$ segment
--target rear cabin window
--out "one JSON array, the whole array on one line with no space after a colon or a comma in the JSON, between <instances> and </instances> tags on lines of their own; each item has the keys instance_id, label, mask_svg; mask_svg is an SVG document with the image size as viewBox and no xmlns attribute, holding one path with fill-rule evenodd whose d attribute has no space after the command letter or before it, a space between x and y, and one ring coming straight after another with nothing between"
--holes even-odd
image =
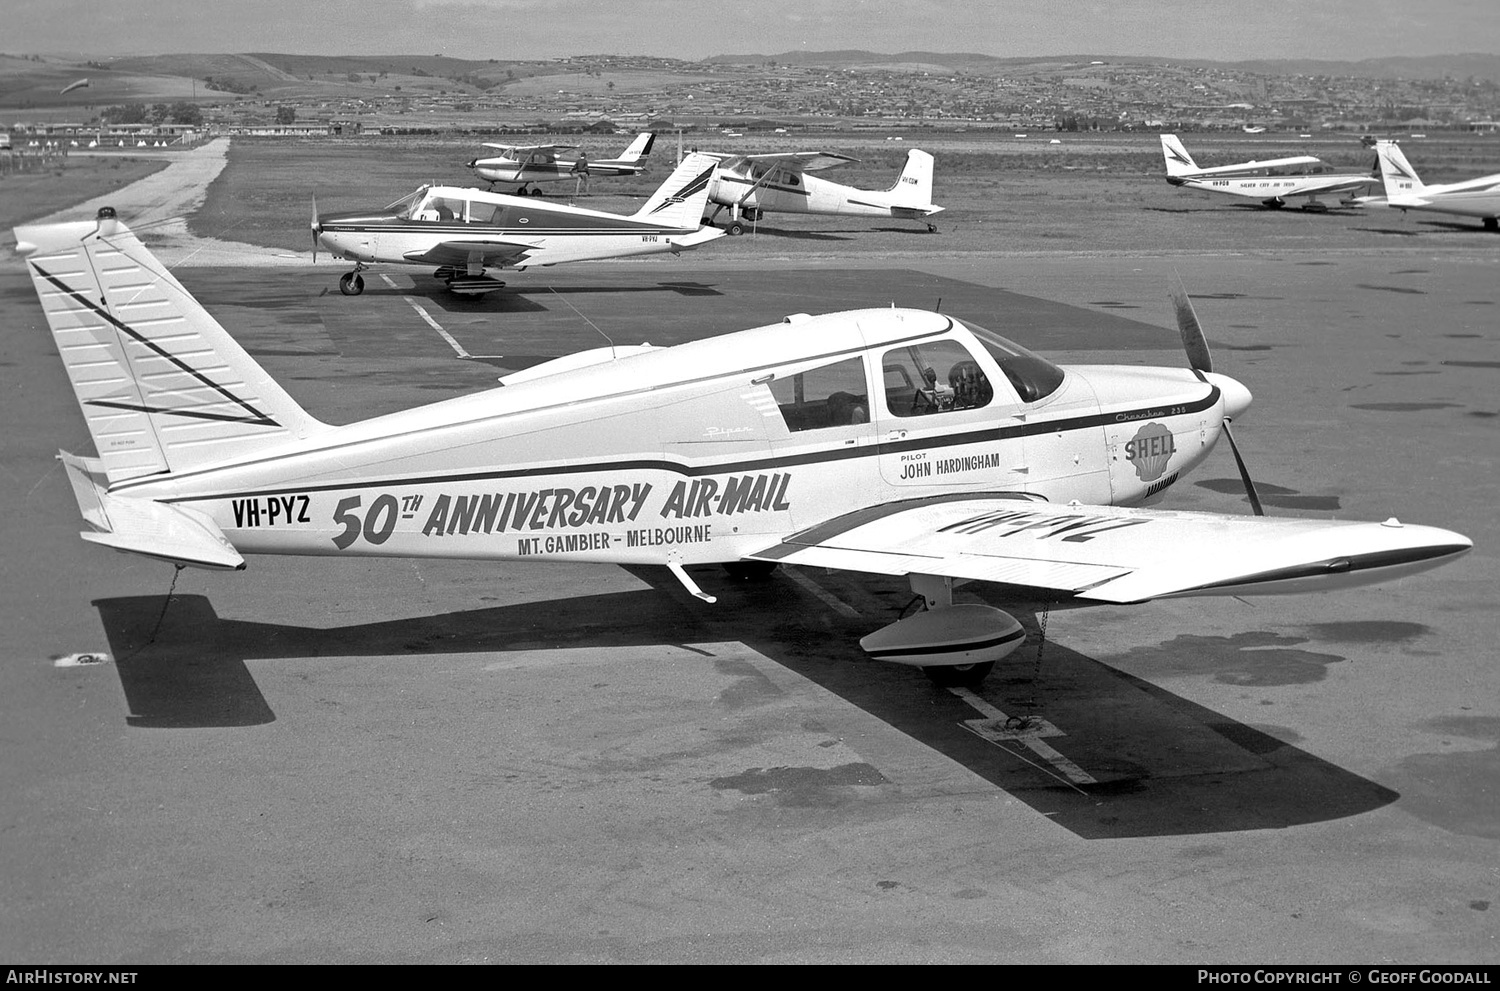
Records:
<instances>
[{"instance_id":1,"label":"rear cabin window","mask_svg":"<svg viewBox=\"0 0 1500 991\"><path fill-rule=\"evenodd\" d=\"M773 379L769 386L789 431L795 432L867 423L869 419L869 402L862 358L851 358L836 363Z\"/></svg>"},{"instance_id":2,"label":"rear cabin window","mask_svg":"<svg viewBox=\"0 0 1500 991\"><path fill-rule=\"evenodd\" d=\"M881 360L886 405L893 416L912 417L987 406L994 398L994 390L987 376L967 349L957 341L942 340L900 347L886 352Z\"/></svg>"},{"instance_id":3,"label":"rear cabin window","mask_svg":"<svg viewBox=\"0 0 1500 991\"><path fill-rule=\"evenodd\" d=\"M473 224L490 225L498 225L501 207L495 204L479 201L470 201L468 222Z\"/></svg>"}]
</instances>

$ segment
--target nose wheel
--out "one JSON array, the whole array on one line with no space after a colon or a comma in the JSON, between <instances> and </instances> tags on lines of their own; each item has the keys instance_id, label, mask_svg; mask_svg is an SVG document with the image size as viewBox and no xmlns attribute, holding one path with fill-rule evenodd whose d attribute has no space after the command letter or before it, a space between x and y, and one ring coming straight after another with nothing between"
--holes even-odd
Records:
<instances>
[{"instance_id":1,"label":"nose wheel","mask_svg":"<svg viewBox=\"0 0 1500 991\"><path fill-rule=\"evenodd\" d=\"M357 261L354 269L339 279L339 288L341 293L347 296L356 296L364 292L364 280L360 274L365 266Z\"/></svg>"}]
</instances>

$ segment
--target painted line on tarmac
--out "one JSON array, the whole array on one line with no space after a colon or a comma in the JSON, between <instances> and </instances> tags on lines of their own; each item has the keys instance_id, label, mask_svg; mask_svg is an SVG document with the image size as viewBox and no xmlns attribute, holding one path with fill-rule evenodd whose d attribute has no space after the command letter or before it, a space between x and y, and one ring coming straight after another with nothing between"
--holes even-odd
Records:
<instances>
[{"instance_id":1,"label":"painted line on tarmac","mask_svg":"<svg viewBox=\"0 0 1500 991\"><path fill-rule=\"evenodd\" d=\"M857 609L833 595L797 569L788 568L782 569L786 576L804 590L815 597L834 610L847 618L858 618L862 615Z\"/></svg>"},{"instance_id":2,"label":"painted line on tarmac","mask_svg":"<svg viewBox=\"0 0 1500 991\"><path fill-rule=\"evenodd\" d=\"M962 725L971 732L1022 759L1026 758L1004 744L1012 741L1020 743L1075 786L1099 783L1096 779L1049 745L1041 738L1067 735L1047 721L1033 718L1013 719L982 697L967 688L955 687L948 689L983 715L984 719L964 721Z\"/></svg>"},{"instance_id":3,"label":"painted line on tarmac","mask_svg":"<svg viewBox=\"0 0 1500 991\"><path fill-rule=\"evenodd\" d=\"M444 339L461 359L471 359L475 357L469 353L418 303L411 296L403 295L402 299L415 310L418 315ZM399 288L389 276L382 272L381 277L392 289L399 291Z\"/></svg>"}]
</instances>

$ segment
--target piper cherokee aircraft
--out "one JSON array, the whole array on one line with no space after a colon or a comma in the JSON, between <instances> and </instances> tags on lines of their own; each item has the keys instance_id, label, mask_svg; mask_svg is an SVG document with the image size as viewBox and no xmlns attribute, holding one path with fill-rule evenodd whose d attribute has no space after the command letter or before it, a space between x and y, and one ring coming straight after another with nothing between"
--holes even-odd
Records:
<instances>
[{"instance_id":1,"label":"piper cherokee aircraft","mask_svg":"<svg viewBox=\"0 0 1500 991\"><path fill-rule=\"evenodd\" d=\"M690 593L712 603L685 568L716 563L743 572L800 564L906 577L927 607L860 640L871 657L927 669L936 681L977 681L1025 638L1017 620L991 605L953 602L954 585L977 580L1107 603L1135 603L1166 596L1294 592L1362 584L1423 571L1470 549L1466 536L1429 526L1176 512L1128 507L1167 488L1204 459L1252 401L1248 389L1213 369L1205 338L1184 291L1174 297L1190 368L1054 364L986 328L936 312L891 308L788 317L776 324L671 347L600 347L505 376L496 388L342 426L320 423L279 386L106 207L94 221L23 227L15 232L98 455L60 454L93 543L186 566L238 571L249 554L430 557L665 566ZM1249 494L1255 489L1235 450Z\"/></svg>"},{"instance_id":2,"label":"piper cherokee aircraft","mask_svg":"<svg viewBox=\"0 0 1500 991\"><path fill-rule=\"evenodd\" d=\"M1500 173L1450 184L1428 185L1423 183L1396 142L1381 139L1375 144L1385 191L1384 201L1372 197L1365 201L1369 205L1384 205L1399 209L1447 213L1481 218L1484 227L1489 230L1500 230Z\"/></svg>"},{"instance_id":3,"label":"piper cherokee aircraft","mask_svg":"<svg viewBox=\"0 0 1500 991\"><path fill-rule=\"evenodd\" d=\"M1307 197L1301 209L1313 211L1326 211L1328 207L1316 197L1324 194L1351 193L1365 189L1376 181L1371 175L1342 173L1313 156L1298 156L1207 168L1198 166L1175 134L1161 134L1160 138L1167 171L1167 180L1171 185L1259 200L1266 208L1278 209L1284 206L1288 197Z\"/></svg>"},{"instance_id":4,"label":"piper cherokee aircraft","mask_svg":"<svg viewBox=\"0 0 1500 991\"><path fill-rule=\"evenodd\" d=\"M715 162L707 155L688 156L635 214L625 216L474 189L426 185L381 210L319 214L314 203L312 223L314 262L320 244L356 266L338 281L344 295L358 295L365 288L361 273L371 262L438 265L434 274L456 293L473 296L501 289L506 284L485 274L487 268L514 268L663 252L677 253L722 236L723 232L700 223Z\"/></svg>"},{"instance_id":5,"label":"piper cherokee aircraft","mask_svg":"<svg viewBox=\"0 0 1500 991\"><path fill-rule=\"evenodd\" d=\"M934 158L927 152L915 149L909 151L906 165L894 185L886 191L864 190L836 183L810 174L857 161L847 156L821 152L801 152L748 155L715 155L720 160L708 196L716 206L708 222L712 223L726 207L731 213L725 228L732 236L743 233L746 221L756 222L767 212L783 212L888 217L921 221L945 209L931 203ZM936 226L928 221L928 231L936 231Z\"/></svg>"},{"instance_id":6,"label":"piper cherokee aircraft","mask_svg":"<svg viewBox=\"0 0 1500 991\"><path fill-rule=\"evenodd\" d=\"M536 183L551 182L572 178L588 178L594 176L620 176L641 174L646 168L645 159L649 154L655 139L654 131L640 133L618 158L590 161L581 153L575 160L558 159L557 152L575 149L577 145L544 145L522 146L487 143L483 146L501 150L500 156L471 159L466 165L491 184L515 182L520 184L515 195L526 195L528 186ZM541 195L541 190L532 188L530 195Z\"/></svg>"}]
</instances>

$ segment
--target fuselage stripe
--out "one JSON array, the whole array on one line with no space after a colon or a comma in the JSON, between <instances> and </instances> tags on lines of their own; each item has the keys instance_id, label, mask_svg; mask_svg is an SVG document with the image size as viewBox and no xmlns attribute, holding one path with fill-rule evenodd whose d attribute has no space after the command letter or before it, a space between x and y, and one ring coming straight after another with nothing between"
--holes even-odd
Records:
<instances>
[{"instance_id":1,"label":"fuselage stripe","mask_svg":"<svg viewBox=\"0 0 1500 991\"><path fill-rule=\"evenodd\" d=\"M270 489L257 489L159 499L166 503L190 502L376 487L393 488L436 484L617 471L662 471L690 477L729 473L744 473L879 456L924 449L930 450L1073 430L1097 428L1111 423L1132 422L1163 413L1156 407L1137 410L1090 414L1069 419L1033 421L1007 427L994 427L852 448L844 445L790 456L770 455L736 462L689 465L663 459L636 459L448 473L415 477L358 480L318 485L288 485ZM1205 398L1181 407L1181 415L1212 408L1220 399L1219 388L1212 386Z\"/></svg>"}]
</instances>

